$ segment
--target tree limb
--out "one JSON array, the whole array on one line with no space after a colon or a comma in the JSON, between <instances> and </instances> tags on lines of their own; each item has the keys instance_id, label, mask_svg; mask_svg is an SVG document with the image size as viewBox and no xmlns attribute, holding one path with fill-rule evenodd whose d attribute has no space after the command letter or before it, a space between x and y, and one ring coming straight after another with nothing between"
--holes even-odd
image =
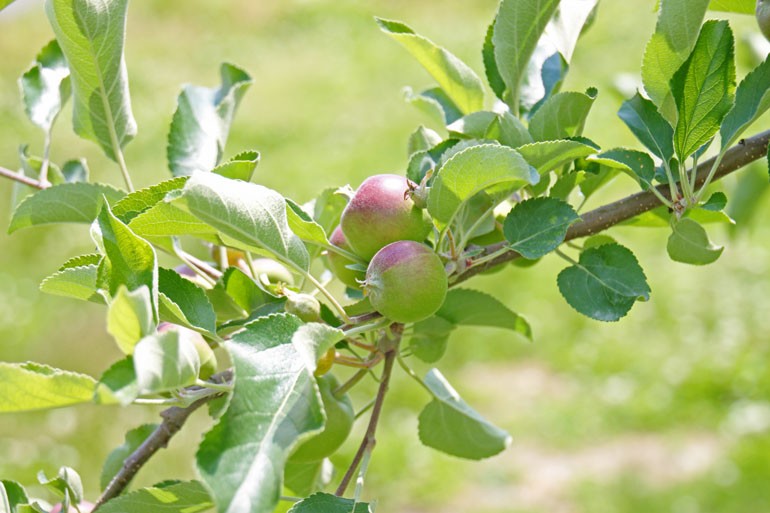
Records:
<instances>
[{"instance_id":1,"label":"tree limb","mask_svg":"<svg viewBox=\"0 0 770 513\"><path fill-rule=\"evenodd\" d=\"M571 226L567 233L565 241L592 235L660 206L661 202L652 192L644 191L592 210L582 215L580 221ZM712 180L720 179L767 155L768 142L770 142L770 129L747 139L743 139L737 144L726 152ZM480 265L468 269L455 277L452 286L456 285L476 275L520 257L515 251L509 251ZM702 185L715 161L715 157L698 165L696 180L696 186ZM486 246L482 256L490 255L506 247L507 242ZM671 194L667 184L657 186L657 191L670 200Z\"/></svg>"},{"instance_id":2,"label":"tree limb","mask_svg":"<svg viewBox=\"0 0 770 513\"><path fill-rule=\"evenodd\" d=\"M23 184L28 186L42 190L48 188L51 184L48 182L41 182L28 177L20 173L12 171L4 167L0 167L0 176L4 177Z\"/></svg>"},{"instance_id":3,"label":"tree limb","mask_svg":"<svg viewBox=\"0 0 770 513\"><path fill-rule=\"evenodd\" d=\"M108 501L122 493L145 463L159 450L166 447L170 440L182 427L192 413L202 406L215 399L221 397L223 393L215 393L198 400L186 407L171 407L161 412L162 422L138 448L125 460L120 470L112 479L95 504L92 513ZM232 382L233 375L232 370L227 370L212 376L209 381L220 384ZM200 390L201 387L193 386L185 390Z\"/></svg>"}]
</instances>

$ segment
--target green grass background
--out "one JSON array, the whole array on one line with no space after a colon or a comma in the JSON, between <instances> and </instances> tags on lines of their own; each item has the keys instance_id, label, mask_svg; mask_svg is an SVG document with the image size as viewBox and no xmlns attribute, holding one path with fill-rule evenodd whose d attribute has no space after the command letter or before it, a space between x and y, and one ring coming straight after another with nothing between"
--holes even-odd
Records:
<instances>
[{"instance_id":1,"label":"green grass background","mask_svg":"<svg viewBox=\"0 0 770 513\"><path fill-rule=\"evenodd\" d=\"M770 341L770 233L764 222L769 210L763 205L739 230L711 227L712 238L729 245L719 262L705 269L669 262L663 231L619 227L612 234L638 254L653 290L651 302L637 305L621 323L603 324L580 317L560 298L554 278L564 264L553 256L529 269L510 268L467 284L492 293L530 320L536 335L532 344L495 330L463 329L455 334L441 369L467 401L514 436L510 450L481 463L458 460L421 447L416 435L416 415L429 398L401 372L397 373L367 483L366 496L380 498L379 512L473 511L479 513L542 512L770 512ZM231 131L227 155L251 148L263 153L255 180L302 202L324 187L359 182L369 174L404 170L408 133L430 120L402 101L402 87L430 87L431 79L404 51L377 29L372 16L400 19L455 53L482 74L480 48L485 30L497 7L494 0L468 2L343 0L133 1L129 7L127 55L131 94L140 133L125 151L137 187L167 178L164 141L181 83L217 85L219 62L230 61L247 69L254 79ZM55 226L0 235L0 361L35 360L97 376L120 355L105 330L103 307L42 295L37 284L70 256L91 250L86 226ZM39 469L52 475L61 464L80 470L90 498L97 494L101 462L129 428L157 419L157 410L148 407L100 408L88 406L0 417L0 476L32 484ZM615 115L622 99L613 86L621 73L637 74L645 42L655 23L652 3L604 0L595 25L576 52L566 89L581 90L594 85L601 91L585 132L602 146L637 145ZM30 144L32 153L41 153L42 135L23 116L16 80L52 35L40 2L25 2L0 13L0 165L16 169L18 144ZM201 414L139 474L138 485L176 477L193 477L192 456L208 420ZM94 179L120 185L119 171L95 146L72 135L69 104L54 131L53 161L87 156ZM752 56L744 41L756 31L751 17L732 17L742 75ZM623 177L587 207L633 192L635 184ZM0 225L7 226L12 186L0 181ZM758 195L768 179L762 164L741 174L754 180ZM334 461L342 465L356 448L353 440ZM733 177L720 187L735 189L740 181ZM733 197L739 215L746 201ZM353 397L362 406L367 391Z\"/></svg>"}]
</instances>

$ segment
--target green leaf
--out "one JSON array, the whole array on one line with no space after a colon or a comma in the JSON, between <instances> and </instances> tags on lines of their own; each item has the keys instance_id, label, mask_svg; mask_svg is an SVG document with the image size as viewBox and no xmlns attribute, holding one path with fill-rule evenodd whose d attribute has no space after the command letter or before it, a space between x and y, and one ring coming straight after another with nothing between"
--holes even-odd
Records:
<instances>
[{"instance_id":1,"label":"green leaf","mask_svg":"<svg viewBox=\"0 0 770 513\"><path fill-rule=\"evenodd\" d=\"M139 340L155 331L156 325L153 318L153 312L150 289L144 285L130 292L124 285L119 287L109 306L107 320L107 331L112 335L121 351L125 354L131 354L135 346Z\"/></svg>"},{"instance_id":2,"label":"green leaf","mask_svg":"<svg viewBox=\"0 0 770 513\"><path fill-rule=\"evenodd\" d=\"M14 2L16 0L0 0L0 11L1 11L8 6Z\"/></svg>"},{"instance_id":3,"label":"green leaf","mask_svg":"<svg viewBox=\"0 0 770 513\"><path fill-rule=\"evenodd\" d=\"M191 213L237 243L240 250L267 250L284 262L298 269L307 270L309 263L308 253L303 243L290 229L287 218L285 199L275 191L259 185L225 178L212 173L197 173L188 180L183 190L182 198Z\"/></svg>"},{"instance_id":4,"label":"green leaf","mask_svg":"<svg viewBox=\"0 0 770 513\"><path fill-rule=\"evenodd\" d=\"M304 241L323 246L330 244L323 228L299 205L292 200L286 198L286 211L288 223L291 231Z\"/></svg>"},{"instance_id":5,"label":"green leaf","mask_svg":"<svg viewBox=\"0 0 770 513\"><path fill-rule=\"evenodd\" d=\"M616 148L600 154L588 160L609 167L622 170L638 181L642 189L646 190L654 186L652 184L655 174L655 164L651 156L644 152L622 148Z\"/></svg>"},{"instance_id":6,"label":"green leaf","mask_svg":"<svg viewBox=\"0 0 770 513\"><path fill-rule=\"evenodd\" d=\"M428 39L415 33L411 28L401 22L375 18L378 24L383 31L405 47L420 64L426 69L463 113L469 113L483 109L484 99L484 90L482 82L472 69L451 53L445 49L436 45Z\"/></svg>"},{"instance_id":7,"label":"green leaf","mask_svg":"<svg viewBox=\"0 0 770 513\"><path fill-rule=\"evenodd\" d=\"M498 141L502 144L515 149L533 142L531 135L528 130L519 119L506 110L504 113L498 113L489 126L484 138Z\"/></svg>"},{"instance_id":8,"label":"green leaf","mask_svg":"<svg viewBox=\"0 0 770 513\"><path fill-rule=\"evenodd\" d=\"M79 136L97 143L109 158L116 161L120 159L120 150L136 135L136 125L131 109L126 68L123 51L125 35L127 0L115 0L105 4L99 0L46 0L46 12L70 68L74 101L74 129Z\"/></svg>"},{"instance_id":9,"label":"green leaf","mask_svg":"<svg viewBox=\"0 0 770 513\"><path fill-rule=\"evenodd\" d=\"M464 149L451 157L442 167L433 183L428 200L428 211L443 226L449 225L463 206L476 194L496 185L505 185L514 190L528 184L538 183L539 175L522 157L518 152L508 147L492 144L483 144Z\"/></svg>"},{"instance_id":10,"label":"green leaf","mask_svg":"<svg viewBox=\"0 0 770 513\"><path fill-rule=\"evenodd\" d=\"M166 332L149 335L138 342L134 348L133 355L134 368L140 393L147 394L170 391L194 384L198 376L200 365L198 353L190 337L195 335L188 331L180 330L171 330Z\"/></svg>"},{"instance_id":11,"label":"green leaf","mask_svg":"<svg viewBox=\"0 0 770 513\"><path fill-rule=\"evenodd\" d=\"M477 111L466 115L450 124L446 127L449 133L450 137L476 139L484 139L491 124L498 116L495 112L487 111Z\"/></svg>"},{"instance_id":12,"label":"green leaf","mask_svg":"<svg viewBox=\"0 0 770 513\"><path fill-rule=\"evenodd\" d=\"M342 212L348 203L354 192L348 185L344 187L324 189L314 201L312 206L313 214L313 219L324 229L325 233L330 233L339 223Z\"/></svg>"},{"instance_id":13,"label":"green leaf","mask_svg":"<svg viewBox=\"0 0 770 513\"><path fill-rule=\"evenodd\" d=\"M519 113L519 92L531 57L545 28L559 4L559 0L502 0L496 15L492 37L496 65L499 75L505 83L507 91L504 99L511 107L514 113Z\"/></svg>"},{"instance_id":14,"label":"green leaf","mask_svg":"<svg viewBox=\"0 0 770 513\"><path fill-rule=\"evenodd\" d=\"M46 365L31 362L21 363L12 363L0 362L0 413L27 411L40 409L55 408L91 401L96 380L84 374L57 369Z\"/></svg>"},{"instance_id":15,"label":"green leaf","mask_svg":"<svg viewBox=\"0 0 770 513\"><path fill-rule=\"evenodd\" d=\"M216 316L213 308L204 290L197 286L189 280L184 278L174 271L169 269L159 268L158 273L158 283L160 303L160 316L162 320L182 325L211 336L215 336L216 330Z\"/></svg>"},{"instance_id":16,"label":"green leaf","mask_svg":"<svg viewBox=\"0 0 770 513\"><path fill-rule=\"evenodd\" d=\"M564 139L556 141L544 141L520 146L517 150L531 166L535 168L541 175L545 174L577 159L587 157L596 153L597 151L594 147L577 141Z\"/></svg>"},{"instance_id":17,"label":"green leaf","mask_svg":"<svg viewBox=\"0 0 770 513\"><path fill-rule=\"evenodd\" d=\"M20 84L25 111L30 120L48 134L50 133L52 126L71 93L70 86L70 71L65 58L57 42L53 40L41 50L31 68L24 73L20 79Z\"/></svg>"},{"instance_id":18,"label":"green leaf","mask_svg":"<svg viewBox=\"0 0 770 513\"><path fill-rule=\"evenodd\" d=\"M427 446L457 457L478 460L496 455L506 449L511 444L511 438L508 433L485 420L481 415L465 403L437 369L433 369L428 372L424 381L435 397L420 413L418 428L421 442Z\"/></svg>"},{"instance_id":19,"label":"green leaf","mask_svg":"<svg viewBox=\"0 0 770 513\"><path fill-rule=\"evenodd\" d=\"M23 487L18 482L7 480L0 480L0 513L17 513L17 507L23 504L27 504L29 499Z\"/></svg>"},{"instance_id":20,"label":"green leaf","mask_svg":"<svg viewBox=\"0 0 770 513\"><path fill-rule=\"evenodd\" d=\"M743 14L754 14L756 6L756 0L711 0L709 6L709 10L731 12Z\"/></svg>"},{"instance_id":21,"label":"green leaf","mask_svg":"<svg viewBox=\"0 0 770 513\"><path fill-rule=\"evenodd\" d=\"M532 339L532 332L529 323L522 317L515 313L494 297L482 292L470 289L454 288L448 291L444 304L435 315L457 325L488 327L495 327L510 330L530 340Z\"/></svg>"},{"instance_id":22,"label":"green leaf","mask_svg":"<svg viewBox=\"0 0 770 513\"><path fill-rule=\"evenodd\" d=\"M410 156L419 151L426 151L438 144L442 141L441 136L433 130L422 125L420 125L409 137L407 147L407 155Z\"/></svg>"},{"instance_id":23,"label":"green leaf","mask_svg":"<svg viewBox=\"0 0 770 513\"><path fill-rule=\"evenodd\" d=\"M705 203L700 206L700 208L711 211L723 211L727 204L727 198L725 194L721 192L714 192L708 199Z\"/></svg>"},{"instance_id":24,"label":"green leaf","mask_svg":"<svg viewBox=\"0 0 770 513\"><path fill-rule=\"evenodd\" d=\"M670 160L674 154L673 141L673 128L669 123L658 111L654 104L649 100L642 97L638 92L630 99L625 101L618 112L618 115L642 144L660 158L666 161Z\"/></svg>"},{"instance_id":25,"label":"green leaf","mask_svg":"<svg viewBox=\"0 0 770 513\"><path fill-rule=\"evenodd\" d=\"M269 302L275 302L279 299L270 295L257 286L256 282L237 267L230 267L225 272L221 281L227 294L241 308L247 312L252 312Z\"/></svg>"},{"instance_id":26,"label":"green leaf","mask_svg":"<svg viewBox=\"0 0 770 513\"><path fill-rule=\"evenodd\" d=\"M44 279L40 286L40 290L45 293L99 303L105 303L104 297L98 293L98 270L99 264L89 264L78 266L68 267L60 270Z\"/></svg>"},{"instance_id":27,"label":"green leaf","mask_svg":"<svg viewBox=\"0 0 770 513\"><path fill-rule=\"evenodd\" d=\"M735 96L735 104L725 117L720 128L721 146L723 150L733 144L748 127L770 108L770 55L765 60L745 77L738 86Z\"/></svg>"},{"instance_id":28,"label":"green leaf","mask_svg":"<svg viewBox=\"0 0 770 513\"><path fill-rule=\"evenodd\" d=\"M678 262L696 265L706 265L714 262L720 257L725 247L716 246L710 241L707 233L703 227L691 218L683 218L674 225L672 234L668 237L667 250L671 259Z\"/></svg>"},{"instance_id":29,"label":"green leaf","mask_svg":"<svg viewBox=\"0 0 770 513\"><path fill-rule=\"evenodd\" d=\"M120 287L124 286L130 291L145 285L149 290L153 309L153 316L157 320L158 296L158 270L156 254L154 248L145 240L139 237L128 227L113 215L108 206L99 213L98 222L102 247L107 258L103 263L108 276L107 280L110 295L114 297Z\"/></svg>"},{"instance_id":30,"label":"green leaf","mask_svg":"<svg viewBox=\"0 0 770 513\"><path fill-rule=\"evenodd\" d=\"M411 104L430 116L443 125L447 125L462 117L463 113L460 109L447 95L443 89L437 87L425 90L415 95L410 88L404 88L404 100Z\"/></svg>"},{"instance_id":31,"label":"green leaf","mask_svg":"<svg viewBox=\"0 0 770 513\"><path fill-rule=\"evenodd\" d=\"M10 233L22 228L44 224L57 223L90 223L95 220L106 198L109 203L114 203L126 194L108 185L88 183L63 183L48 188L26 197L14 211L8 231Z\"/></svg>"},{"instance_id":32,"label":"green leaf","mask_svg":"<svg viewBox=\"0 0 770 513\"><path fill-rule=\"evenodd\" d=\"M100 513L196 513L210 510L213 506L211 499L203 486L198 481L177 482L168 486L143 488L124 494L109 501L99 508Z\"/></svg>"},{"instance_id":33,"label":"green leaf","mask_svg":"<svg viewBox=\"0 0 770 513\"><path fill-rule=\"evenodd\" d=\"M224 344L233 362L236 378L230 406L214 427L206 434L197 454L197 468L213 495L218 511L245 511L253 513L271 513L278 502L282 487L283 469L288 456L297 443L320 431L324 425L324 412L313 374L317 352L344 336L341 331L319 324L306 326L295 316L283 314L261 318L249 324ZM255 397L260 405L255 409Z\"/></svg>"},{"instance_id":34,"label":"green leaf","mask_svg":"<svg viewBox=\"0 0 770 513\"><path fill-rule=\"evenodd\" d=\"M591 23L592 16L598 4L598 0L560 0L559 6L545 29L545 34L568 64L570 63L579 38Z\"/></svg>"},{"instance_id":35,"label":"green leaf","mask_svg":"<svg viewBox=\"0 0 770 513\"><path fill-rule=\"evenodd\" d=\"M243 96L252 82L251 77L243 70L231 64L223 63L220 68L221 86L215 89L192 85L185 86L179 96L169 133L167 151L169 169L174 176L192 175L194 171L210 171L220 163L231 124L236 110Z\"/></svg>"},{"instance_id":36,"label":"green leaf","mask_svg":"<svg viewBox=\"0 0 770 513\"><path fill-rule=\"evenodd\" d=\"M550 98L539 108L530 121L529 130L535 141L540 141L564 139L581 135L588 115L596 97L596 91L592 89L586 93L570 92L558 93Z\"/></svg>"},{"instance_id":37,"label":"green leaf","mask_svg":"<svg viewBox=\"0 0 770 513\"><path fill-rule=\"evenodd\" d=\"M45 486L51 490L60 494L65 497L65 500L70 500L76 504L83 500L83 490L82 481L78 473L71 467L61 466L55 478L48 478L43 471L40 471L37 476L39 483Z\"/></svg>"},{"instance_id":38,"label":"green leaf","mask_svg":"<svg viewBox=\"0 0 770 513\"><path fill-rule=\"evenodd\" d=\"M134 368L133 358L129 356L115 363L104 372L99 381L93 394L94 402L98 404L118 404L125 406L132 403L139 395L139 390L136 375Z\"/></svg>"},{"instance_id":39,"label":"green leaf","mask_svg":"<svg viewBox=\"0 0 770 513\"><path fill-rule=\"evenodd\" d=\"M284 485L299 496L307 496L324 488L332 480L334 468L332 463L327 459L309 462L299 461L289 458L285 466L284 473Z\"/></svg>"},{"instance_id":40,"label":"green leaf","mask_svg":"<svg viewBox=\"0 0 770 513\"><path fill-rule=\"evenodd\" d=\"M674 75L671 81L672 93L677 107L678 115L674 137L675 148L681 163L710 139L718 130L723 119L733 105L735 85L734 41L732 32L727 21L709 21L704 24L691 56Z\"/></svg>"},{"instance_id":41,"label":"green leaf","mask_svg":"<svg viewBox=\"0 0 770 513\"><path fill-rule=\"evenodd\" d=\"M212 172L228 178L242 180L247 182L250 181L257 166L260 160L260 156L259 152L253 151L244 151L234 156L226 162L214 168Z\"/></svg>"},{"instance_id":42,"label":"green leaf","mask_svg":"<svg viewBox=\"0 0 770 513\"><path fill-rule=\"evenodd\" d=\"M120 471L126 460L155 430L159 426L156 424L145 424L130 430L126 433L124 443L111 451L104 462L100 477L100 490L105 490L114 476Z\"/></svg>"},{"instance_id":43,"label":"green leaf","mask_svg":"<svg viewBox=\"0 0 770 513\"><path fill-rule=\"evenodd\" d=\"M670 82L676 72L687 59L695 45L701 25L705 15L709 0L662 0L656 28L646 47L642 67L642 80L647 94L659 108L664 117L670 121L676 121L674 102L671 93Z\"/></svg>"},{"instance_id":44,"label":"green leaf","mask_svg":"<svg viewBox=\"0 0 770 513\"><path fill-rule=\"evenodd\" d=\"M163 201L168 192L181 189L187 181L187 177L179 177L166 180L143 189L138 190L128 194L112 206L113 214L124 223L129 223L136 217L162 201Z\"/></svg>"},{"instance_id":45,"label":"green leaf","mask_svg":"<svg viewBox=\"0 0 770 513\"><path fill-rule=\"evenodd\" d=\"M580 255L579 262L563 270L558 276L559 290L568 303L577 311L591 318L602 321L616 321L625 316L637 300L648 300L650 291L643 271L632 252L619 244L607 244L585 250Z\"/></svg>"},{"instance_id":46,"label":"green leaf","mask_svg":"<svg viewBox=\"0 0 770 513\"><path fill-rule=\"evenodd\" d=\"M152 239L185 235L190 235L214 242L217 242L216 236L217 230L199 219L191 213L181 209L174 204L163 201L156 204L135 217L130 221L129 226L137 235Z\"/></svg>"},{"instance_id":47,"label":"green leaf","mask_svg":"<svg viewBox=\"0 0 770 513\"><path fill-rule=\"evenodd\" d=\"M294 504L288 511L288 513L373 513L374 509L370 508L369 503L357 502L351 499L348 499L325 493L317 493Z\"/></svg>"},{"instance_id":48,"label":"green leaf","mask_svg":"<svg viewBox=\"0 0 770 513\"><path fill-rule=\"evenodd\" d=\"M414 356L427 363L434 363L441 359L445 353L448 343L449 337L457 326L453 323L439 316L435 315L414 324L411 337L409 341L409 348Z\"/></svg>"},{"instance_id":49,"label":"green leaf","mask_svg":"<svg viewBox=\"0 0 770 513\"><path fill-rule=\"evenodd\" d=\"M529 260L537 259L549 253L555 249L563 242L570 225L579 220L579 216L569 204L558 199L552 198L533 198L517 204L506 217L503 227L503 232L508 242L510 248Z\"/></svg>"},{"instance_id":50,"label":"green leaf","mask_svg":"<svg viewBox=\"0 0 770 513\"><path fill-rule=\"evenodd\" d=\"M482 50L482 55L487 81L497 98L504 101L504 96L506 88L505 82L499 71L496 60L495 49L495 45L493 39L496 19L488 26Z\"/></svg>"}]
</instances>

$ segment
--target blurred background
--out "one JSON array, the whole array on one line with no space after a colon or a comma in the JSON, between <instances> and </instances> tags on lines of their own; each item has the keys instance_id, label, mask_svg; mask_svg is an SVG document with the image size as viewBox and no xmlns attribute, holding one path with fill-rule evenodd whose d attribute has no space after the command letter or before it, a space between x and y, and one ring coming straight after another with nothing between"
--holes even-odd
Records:
<instances>
[{"instance_id":1,"label":"blurred background","mask_svg":"<svg viewBox=\"0 0 770 513\"><path fill-rule=\"evenodd\" d=\"M721 512L770 512L770 314L770 237L766 164L758 164L717 186L732 191L728 208L740 225L709 227L713 240L729 244L720 261L706 269L671 262L665 254L666 231L618 227L611 234L636 252L653 289L651 302L636 305L624 321L610 325L586 319L568 307L557 291L555 276L565 264L553 256L526 270L510 266L498 274L477 278L467 285L491 292L532 323L536 339L531 344L502 331L471 329L457 331L440 368L469 403L513 435L512 447L497 457L476 464L421 448L416 432L417 414L429 397L398 370L367 481L366 497L380 497L378 512L427 513L450 511L486 513ZM466 2L345 0L173 1L146 0L130 3L126 51L132 99L140 134L126 147L126 159L138 187L168 178L165 153L167 131L181 83L217 86L219 64L226 60L242 66L255 78L232 127L226 157L247 149L259 150L263 157L254 179L302 203L324 187L358 183L369 174L404 170L408 134L431 121L401 99L404 85L420 90L433 82L409 55L375 27L373 15L398 19L455 53L482 75L480 49L485 31L496 10L496 0ZM120 355L105 329L103 307L40 294L37 284L69 257L92 249L85 226L59 226L23 230L9 237L0 229L0 361L36 361L97 376ZM33 484L38 469L53 475L61 464L80 471L89 497L96 497L101 463L130 427L157 420L157 408L98 408L87 406L0 417L0 477ZM637 145L615 114L637 77L645 43L654 26L653 2L603 1L594 26L578 46L565 90L600 89L585 133L603 147ZM0 165L16 170L19 144L29 144L32 155L42 153L42 134L25 119L16 81L52 34L40 1L19 1L0 15ZM139 475L137 486L177 477L193 477L193 454L208 420L202 412ZM118 169L92 145L71 134L71 101L54 129L53 161L87 156L93 179L121 185ZM752 16L733 16L740 77L766 49L749 41L758 36ZM632 180L621 176L606 192L591 199L587 209L637 190ZM3 180L0 184L0 226L8 226L12 185ZM343 465L356 448L354 438L334 461ZM359 407L367 402L366 389L353 397ZM751 133L768 127L765 119Z\"/></svg>"}]
</instances>

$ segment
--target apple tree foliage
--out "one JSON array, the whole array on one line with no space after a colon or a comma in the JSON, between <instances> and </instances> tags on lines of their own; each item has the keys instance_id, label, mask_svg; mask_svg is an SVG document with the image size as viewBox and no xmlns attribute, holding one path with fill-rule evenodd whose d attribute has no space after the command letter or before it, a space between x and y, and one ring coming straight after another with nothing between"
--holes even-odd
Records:
<instances>
[{"instance_id":1,"label":"apple tree foliage","mask_svg":"<svg viewBox=\"0 0 770 513\"><path fill-rule=\"evenodd\" d=\"M353 193L350 187L324 188L315 200L302 205L260 184L254 173L261 155L250 147L230 156L225 150L232 121L253 80L246 70L228 62L220 65L221 83L213 88L189 84L182 89L167 136L168 173L151 186L135 191L123 150L137 132L124 53L127 0L46 0L46 12L55 36L20 77L23 107L45 141L42 158L22 147L20 172L4 172L26 196L15 208L8 232L51 223L81 223L89 230L95 251L70 258L40 284L43 292L105 305L107 330L124 356L96 377L35 363L0 363L0 410L3 414L92 402L103 405L168 404L161 425L128 426L125 441L105 461L96 509L105 512L187 512L270 513L288 496L296 498L290 512L372 512L375 507L360 500L384 396L396 363L432 397L417 418L422 444L457 457L478 460L503 452L512 439L466 403L436 367L421 377L409 368L409 358L438 363L456 326L492 326L531 339L529 323L493 296L459 285L475 274L515 259L532 262L553 253L567 262L555 280L565 301L576 311L597 321L617 321L652 293L641 264L631 251L605 234L566 246L565 241L596 233L624 220L608 205L606 220L588 227L590 214L581 214L582 203L617 175L628 174L650 204L639 210L670 233L666 249L672 260L697 265L713 263L724 250L710 240L704 222L724 220L725 194L708 189L752 123L770 107L770 59L737 81L733 32L727 20L706 19L707 10L753 13L753 0L660 0L658 21L641 61L641 89L619 106L618 115L640 143L632 148L602 148L583 129L599 91L561 91L576 46L600 7L597 0L503 0L479 46L485 69L475 70L401 21L375 19L382 32L405 49L435 79L435 86L406 96L441 132L420 126L408 137L409 159L403 163L404 191L430 223L428 236L416 242L444 265L446 296L439 308L404 326L373 309L358 277L366 276L367 260L331 238ZM203 437L193 462L201 479L129 490L133 474L171 435L169 419L177 419L177 431L190 411L207 403L215 424ZM98 145L123 177L124 188L91 182L85 160L59 161L48 153L54 124L68 101L72 101L74 133ZM317 438L312 458L297 458L298 450L321 433L339 447L354 417L369 425L351 466L335 469ZM28 494L20 483L0 481L0 513L50 512L50 504ZM64 466L56 477L40 476L40 482L59 494L62 503L90 510L77 472ZM380 386L371 404L351 405L344 393L379 372ZM194 340L203 340L233 365L200 375L204 360ZM333 294L328 286L333 277L329 254L347 274L345 294ZM261 273L252 263L255 256L274 260L283 280ZM175 257L181 266L174 269L159 266L160 253ZM400 286L398 300L408 301L408 287L396 276L389 277ZM345 380L319 378L330 369Z\"/></svg>"}]
</instances>

